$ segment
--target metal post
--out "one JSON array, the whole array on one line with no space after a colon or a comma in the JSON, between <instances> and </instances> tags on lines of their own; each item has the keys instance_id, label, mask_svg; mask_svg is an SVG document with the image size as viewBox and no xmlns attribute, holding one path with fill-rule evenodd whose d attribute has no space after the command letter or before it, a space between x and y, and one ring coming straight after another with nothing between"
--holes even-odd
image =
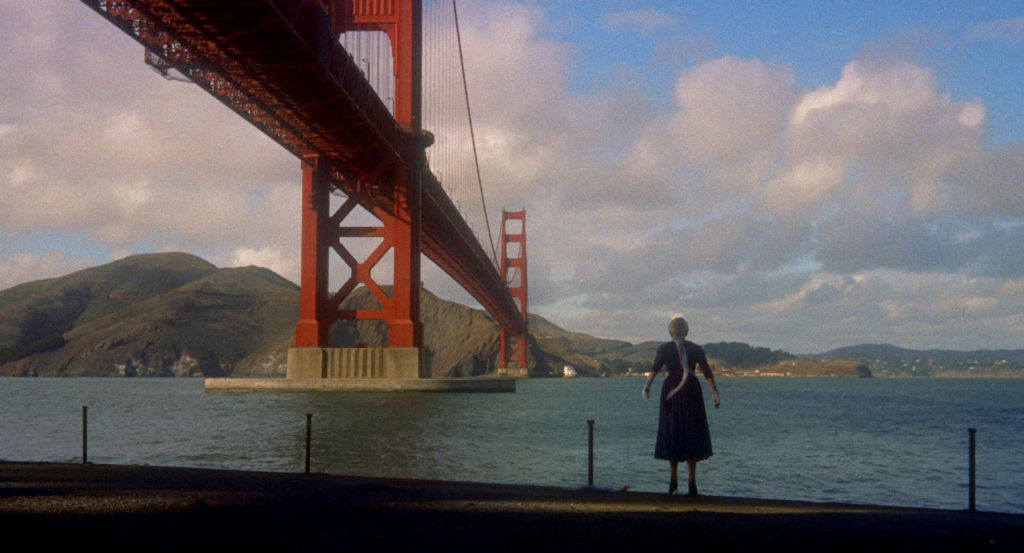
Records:
<instances>
[{"instance_id":1,"label":"metal post","mask_svg":"<svg viewBox=\"0 0 1024 553\"><path fill-rule=\"evenodd\" d=\"M976 466L975 462L976 442L976 428L968 428L969 436L969 512L976 512Z\"/></svg>"},{"instance_id":2,"label":"metal post","mask_svg":"<svg viewBox=\"0 0 1024 553\"><path fill-rule=\"evenodd\" d=\"M587 420L588 428L588 486L593 486L594 480L594 467L593 463L594 449L594 420Z\"/></svg>"},{"instance_id":3,"label":"metal post","mask_svg":"<svg viewBox=\"0 0 1024 553\"><path fill-rule=\"evenodd\" d=\"M87 465L87 406L82 406L82 463Z\"/></svg>"},{"instance_id":4,"label":"metal post","mask_svg":"<svg viewBox=\"0 0 1024 553\"><path fill-rule=\"evenodd\" d=\"M306 413L306 432L305 455L305 474L310 474L310 461L311 439L311 423L312 413Z\"/></svg>"}]
</instances>

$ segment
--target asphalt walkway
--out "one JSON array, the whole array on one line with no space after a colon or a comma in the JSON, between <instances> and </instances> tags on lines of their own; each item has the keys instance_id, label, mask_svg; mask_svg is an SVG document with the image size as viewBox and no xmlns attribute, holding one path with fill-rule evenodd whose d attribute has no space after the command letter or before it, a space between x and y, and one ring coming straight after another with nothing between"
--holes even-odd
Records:
<instances>
[{"instance_id":1,"label":"asphalt walkway","mask_svg":"<svg viewBox=\"0 0 1024 553\"><path fill-rule=\"evenodd\" d=\"M698 548L702 551L1024 551L1024 515L702 496L695 498L648 493L373 478L133 466L0 462L0 551L249 551L475 551L580 552L680 550Z\"/></svg>"}]
</instances>

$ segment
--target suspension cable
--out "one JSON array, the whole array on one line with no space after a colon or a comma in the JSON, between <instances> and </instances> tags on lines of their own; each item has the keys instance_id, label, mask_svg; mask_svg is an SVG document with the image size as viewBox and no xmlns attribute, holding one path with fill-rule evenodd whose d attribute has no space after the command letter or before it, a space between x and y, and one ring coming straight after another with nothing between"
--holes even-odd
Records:
<instances>
[{"instance_id":1,"label":"suspension cable","mask_svg":"<svg viewBox=\"0 0 1024 553\"><path fill-rule=\"evenodd\" d=\"M492 258L496 266L498 264L496 248L491 231L484 194L478 156L473 123L469 99L467 80L466 76L463 53L461 37L456 4L456 0L452 0L452 4L459 57L464 92L473 154L476 173L485 223L492 252Z\"/></svg>"}]
</instances>

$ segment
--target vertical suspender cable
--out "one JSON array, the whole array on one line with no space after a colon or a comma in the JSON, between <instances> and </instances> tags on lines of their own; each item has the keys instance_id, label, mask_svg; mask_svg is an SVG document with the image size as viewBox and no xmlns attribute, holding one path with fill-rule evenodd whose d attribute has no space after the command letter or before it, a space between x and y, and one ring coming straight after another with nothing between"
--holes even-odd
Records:
<instances>
[{"instance_id":1,"label":"vertical suspender cable","mask_svg":"<svg viewBox=\"0 0 1024 553\"><path fill-rule=\"evenodd\" d=\"M485 202L475 139L475 135L472 120L464 62L460 30L458 20L456 0L452 0L452 4L458 48L459 58L466 104L467 113L477 179L479 188L485 223L487 228L488 238L492 251L492 259L496 265L498 264L497 255L490 226Z\"/></svg>"}]
</instances>

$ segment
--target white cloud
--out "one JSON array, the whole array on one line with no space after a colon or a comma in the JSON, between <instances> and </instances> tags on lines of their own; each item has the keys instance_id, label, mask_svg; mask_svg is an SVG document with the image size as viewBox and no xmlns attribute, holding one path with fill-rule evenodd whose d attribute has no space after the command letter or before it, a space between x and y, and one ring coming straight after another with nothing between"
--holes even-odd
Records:
<instances>
[{"instance_id":1,"label":"white cloud","mask_svg":"<svg viewBox=\"0 0 1024 553\"><path fill-rule=\"evenodd\" d=\"M958 116L958 122L965 127L979 127L985 124L986 120L986 113L984 105L979 101L974 101L970 102L965 102L961 107Z\"/></svg>"},{"instance_id":2,"label":"white cloud","mask_svg":"<svg viewBox=\"0 0 1024 553\"><path fill-rule=\"evenodd\" d=\"M932 75L925 69L906 63L877 68L855 60L844 68L840 79L835 85L822 87L814 92L806 94L794 110L792 122L796 126L804 123L806 119L816 111L829 111L852 105L884 106L893 113L912 111L923 108L935 101L936 90Z\"/></svg>"},{"instance_id":3,"label":"white cloud","mask_svg":"<svg viewBox=\"0 0 1024 553\"><path fill-rule=\"evenodd\" d=\"M0 47L5 53L1 70L6 93L0 99L0 121L4 121L4 136L0 146L0 224L4 230L26 233L63 230L116 251L183 249L205 256L241 245L259 247L253 240L275 240L284 227L298 226L299 162L203 91L190 84L168 82L147 69L141 59L141 47L82 4L38 2L6 12L5 28L34 29L28 32L0 32ZM282 199L281 187L291 187L294 200ZM282 208L295 209L290 216Z\"/></svg>"},{"instance_id":4,"label":"white cloud","mask_svg":"<svg viewBox=\"0 0 1024 553\"><path fill-rule=\"evenodd\" d=\"M256 266L269 269L287 278L293 282L299 282L299 273L292 255L288 255L275 247L266 247L257 249L242 247L232 251L227 260L217 265L228 267L235 267Z\"/></svg>"},{"instance_id":5,"label":"white cloud","mask_svg":"<svg viewBox=\"0 0 1024 553\"><path fill-rule=\"evenodd\" d=\"M675 95L679 110L670 125L675 148L692 164L733 162L739 160L757 158L772 151L775 145L774 139L785 124L782 114L792 100L795 90L792 71L767 65L757 60L743 60L731 57L724 57L707 62L684 72L676 82Z\"/></svg>"},{"instance_id":6,"label":"white cloud","mask_svg":"<svg viewBox=\"0 0 1024 553\"><path fill-rule=\"evenodd\" d=\"M827 199L827 195L843 183L844 171L844 164L842 160L829 156L797 160L768 181L764 189L765 203L772 211L784 216L805 214L808 210L819 208Z\"/></svg>"},{"instance_id":7,"label":"white cloud","mask_svg":"<svg viewBox=\"0 0 1024 553\"><path fill-rule=\"evenodd\" d=\"M1018 237L997 227L982 211L995 206L1013 221L1024 216L1013 184L1021 149L1015 146L996 148L985 142L986 109L982 99L952 99L928 68L901 61L886 63L851 60L836 82L801 91L790 68L726 56L683 68L675 82L675 106L668 114L650 110L641 97L607 89L587 96L570 92L566 80L576 52L538 34L545 23L541 11L501 11L514 33L475 23L475 61L477 85L491 91L479 112L486 122L484 158L499 151L500 165L488 160L485 175L496 176L509 197L527 197L529 229L542 228L543 236L530 242L532 289L558 290L554 295L537 291L534 307L585 332L635 340L661 336L664 316L686 304L721 338L767 343L839 345L840 326L862 323L870 330L854 334L867 341L886 341L889 336L925 345L928 333L915 334L910 318L888 327L881 316L908 280L928 284L956 273L986 278L1015 274L1015 264L999 263L1000 253ZM616 103L616 94L646 108L626 122L607 116L628 103ZM821 324L837 301L843 310L836 323ZM870 274L868 289L853 276ZM503 76L513 71L521 89ZM831 332L806 331L819 325Z\"/></svg>"},{"instance_id":8,"label":"white cloud","mask_svg":"<svg viewBox=\"0 0 1024 553\"><path fill-rule=\"evenodd\" d=\"M706 62L684 71L675 82L676 109L670 116L649 122L632 147L627 167L646 178L675 190L680 205L693 205L698 197L701 204L712 209L760 187L780 155L781 137L786 125L786 117L796 91L792 72L757 61L725 57Z\"/></svg>"}]
</instances>

